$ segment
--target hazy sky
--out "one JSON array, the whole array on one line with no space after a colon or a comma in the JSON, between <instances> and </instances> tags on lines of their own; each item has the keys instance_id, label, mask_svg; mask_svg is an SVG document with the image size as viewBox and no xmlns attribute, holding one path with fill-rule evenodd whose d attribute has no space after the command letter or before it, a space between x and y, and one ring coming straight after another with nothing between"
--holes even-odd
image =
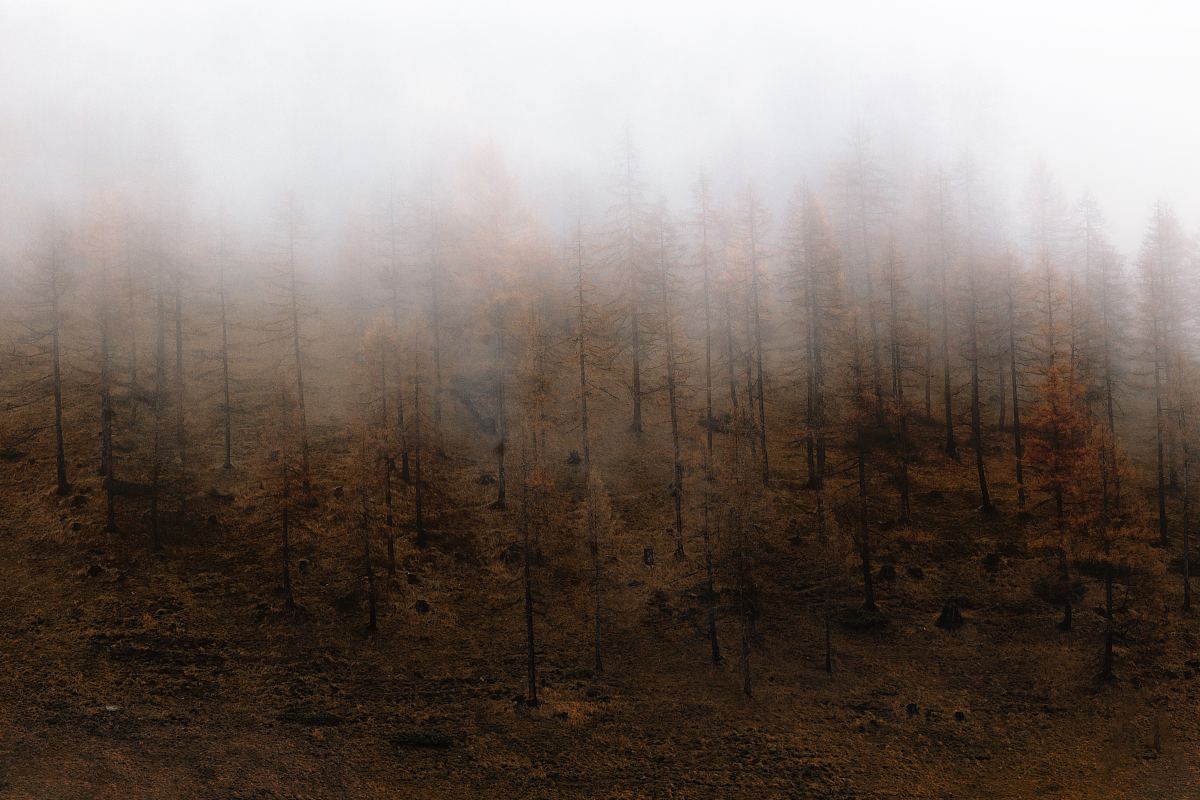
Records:
<instances>
[{"instance_id":1,"label":"hazy sky","mask_svg":"<svg viewBox=\"0 0 1200 800\"><path fill-rule=\"evenodd\" d=\"M841 152L852 123L865 122L879 151L912 162L955 158L968 147L1015 196L1036 159L1044 157L1071 196L1090 186L1104 205L1122 247L1135 244L1152 201L1160 197L1173 201L1190 231L1200 226L1200 90L1200 15L1183 3L1017 2L823 3L498 0L494 2L171 2L167 0L0 0L0 209L61 194L144 164L150 143L175 138L190 161L202 201L247 208L262 206L291 184L332 210L391 171L417 176L485 142L497 146L534 195L556 196L573 180L593 182L610 170L626 125L632 130L650 178L677 194L702 165L722 175L754 177L776 195Z\"/></svg>"}]
</instances>

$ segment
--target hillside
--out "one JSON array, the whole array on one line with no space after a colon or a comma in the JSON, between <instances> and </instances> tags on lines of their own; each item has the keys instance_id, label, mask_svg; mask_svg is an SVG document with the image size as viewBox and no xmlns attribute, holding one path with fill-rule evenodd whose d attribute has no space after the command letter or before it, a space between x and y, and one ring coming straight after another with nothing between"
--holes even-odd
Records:
<instances>
[{"instance_id":1,"label":"hillside","mask_svg":"<svg viewBox=\"0 0 1200 800\"><path fill-rule=\"evenodd\" d=\"M889 530L887 508L875 508L879 564L894 565L895 579L876 582L887 627L859 632L839 623L860 601L851 571L835 592L832 675L823 671L823 603L812 555L811 495L791 487L792 453L781 447L760 540L758 637L752 648L754 696L742 696L734 618L719 619L726 663L710 666L693 585L697 561L641 563L643 543L670 553L661 525L666 501L633 492L656 467L633 460L609 464L610 488L622 527L609 562L625 587L610 598L605 673L591 673L587 613L564 593L584 568L582 547L546 563L537 620L541 705L523 705L523 632L512 528L488 503L475 463L450 458L445 474L459 504L438 514L429 550L400 539L401 573L383 582L380 629L368 636L354 542L345 522L354 502L328 458L316 484L321 504L304 517L294 548L297 616L282 613L275 540L253 521L256 501L244 471L208 473L183 522L175 518L161 555L152 554L135 518L104 535L98 479L81 478L69 499L30 486L41 464L4 463L0 580L6 588L0 626L6 644L0 680L0 789L12 798L141 797L176 798L503 797L1181 797L1197 784L1200 682L1195 618L1178 619L1175 585L1134 586L1121 613L1116 682L1096 681L1102 632L1100 585L1090 580L1070 633L1055 629L1061 612L1035 598L1030 586L1053 565L1027 547L1044 516L1016 517L1001 465L993 478L1001 513L984 518L975 510L968 469L927 451L914 475L914 521L908 528ZM959 602L966 624L950 632L933 625L947 599ZM315 449L329 454L346 445L332 438Z\"/></svg>"}]
</instances>

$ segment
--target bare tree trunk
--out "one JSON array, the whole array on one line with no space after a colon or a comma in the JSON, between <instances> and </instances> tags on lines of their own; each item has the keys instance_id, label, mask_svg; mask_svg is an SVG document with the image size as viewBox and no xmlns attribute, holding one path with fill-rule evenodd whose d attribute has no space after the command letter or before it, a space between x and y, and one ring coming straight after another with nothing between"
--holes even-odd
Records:
<instances>
[{"instance_id":1,"label":"bare tree trunk","mask_svg":"<svg viewBox=\"0 0 1200 800\"><path fill-rule=\"evenodd\" d=\"M113 481L115 477L115 464L113 444L114 410L112 391L111 312L108 265L106 261L103 267L101 294L100 321L100 383L99 390L101 401L101 450L99 474L102 478L105 491L105 530L110 533L116 531L116 527Z\"/></svg>"},{"instance_id":2,"label":"bare tree trunk","mask_svg":"<svg viewBox=\"0 0 1200 800\"><path fill-rule=\"evenodd\" d=\"M223 399L222 410L224 433L224 459L223 468L227 470L232 468L231 458L232 444L231 399L227 313L224 271L222 264L219 286L221 340L222 384Z\"/></svg>"},{"instance_id":3,"label":"bare tree trunk","mask_svg":"<svg viewBox=\"0 0 1200 800\"><path fill-rule=\"evenodd\" d=\"M948 286L945 220L945 197L944 182L939 180L939 245L941 296L941 330L943 365L943 393L945 437L944 448L947 454L957 462L960 458L953 422L953 394L950 363L951 351L949 333Z\"/></svg>"},{"instance_id":4,"label":"bare tree trunk","mask_svg":"<svg viewBox=\"0 0 1200 800\"><path fill-rule=\"evenodd\" d=\"M858 516L860 560L863 579L864 599L864 608L869 611L876 610L871 563L871 550L868 515L866 471L866 451L863 442L865 433L860 430L858 436L858 444L856 448L856 464L858 495Z\"/></svg>"},{"instance_id":5,"label":"bare tree trunk","mask_svg":"<svg viewBox=\"0 0 1200 800\"><path fill-rule=\"evenodd\" d=\"M723 300L725 321L726 359L731 407L734 417L738 409L738 403L734 341L732 319L731 301L727 290L724 294Z\"/></svg>"},{"instance_id":6,"label":"bare tree trunk","mask_svg":"<svg viewBox=\"0 0 1200 800\"><path fill-rule=\"evenodd\" d=\"M639 435L643 430L641 371L642 355L640 309L641 273L638 261L636 230L637 222L634 205L634 169L632 143L626 135L626 161L625 190L626 262L630 309L630 339L632 364L631 385L632 407L633 416L631 430Z\"/></svg>"},{"instance_id":7,"label":"bare tree trunk","mask_svg":"<svg viewBox=\"0 0 1200 800\"><path fill-rule=\"evenodd\" d=\"M904 525L909 523L911 515L909 469L907 447L907 412L904 396L904 370L903 357L899 335L899 316L895 254L891 253L889 257L889 271L887 284L889 311L889 345L892 376L892 392L897 418L896 424L901 448L899 471L897 481L900 504L899 524Z\"/></svg>"},{"instance_id":8,"label":"bare tree trunk","mask_svg":"<svg viewBox=\"0 0 1200 800\"><path fill-rule=\"evenodd\" d=\"M659 228L659 279L664 330L664 340L669 412L673 453L673 473L671 491L674 509L676 546L674 555L677 560L684 559L683 486L684 472L679 428L673 309L670 299L671 281L665 237L660 219Z\"/></svg>"},{"instance_id":9,"label":"bare tree trunk","mask_svg":"<svg viewBox=\"0 0 1200 800\"><path fill-rule=\"evenodd\" d=\"M599 542L599 528L590 450L590 419L588 407L589 392L587 370L588 340L587 312L584 296L582 245L582 227L577 223L577 339L579 374L579 399L580 405L582 462L585 485L585 512L588 531L588 543L592 566L593 619L593 650L594 668L596 672L603 672L602 645L602 571Z\"/></svg>"},{"instance_id":10,"label":"bare tree trunk","mask_svg":"<svg viewBox=\"0 0 1200 800\"><path fill-rule=\"evenodd\" d=\"M1011 265L1009 263L1007 277L1007 311L1010 381L1012 396L1012 424L1015 466L1015 474L1017 489L1018 509L1024 511L1026 502L1026 494L1023 471L1023 446L1020 416L1020 381L1017 363L1016 337L1015 333L1014 290L1011 272Z\"/></svg>"},{"instance_id":11,"label":"bare tree trunk","mask_svg":"<svg viewBox=\"0 0 1200 800\"><path fill-rule=\"evenodd\" d=\"M380 368L380 399L381 403L380 416L383 441L381 460L383 471L384 498L385 504L385 525L387 552L387 565L389 577L394 577L396 573L394 538L394 521L392 487L392 474L394 467L394 460L390 451L390 443L387 433L389 417L387 405L388 390L387 383L387 341L381 339L379 348Z\"/></svg>"},{"instance_id":12,"label":"bare tree trunk","mask_svg":"<svg viewBox=\"0 0 1200 800\"><path fill-rule=\"evenodd\" d=\"M444 456L445 450L442 423L442 398L443 394L442 377L441 326L441 308L439 284L440 273L438 231L436 215L431 203L432 231L430 274L431 288L431 309L430 320L432 331L432 355L434 371L433 410L434 434L434 447L437 456Z\"/></svg>"},{"instance_id":13,"label":"bare tree trunk","mask_svg":"<svg viewBox=\"0 0 1200 800\"><path fill-rule=\"evenodd\" d=\"M759 289L760 280L757 248L758 234L755 216L755 202L752 192L749 196L750 270L750 307L753 324L753 343L756 371L755 388L757 393L758 415L758 432L761 460L762 482L764 486L769 484L770 474L767 441L767 425L765 415L765 391L763 343Z\"/></svg>"},{"instance_id":14,"label":"bare tree trunk","mask_svg":"<svg viewBox=\"0 0 1200 800\"><path fill-rule=\"evenodd\" d=\"M296 376L297 406L299 415L301 446L301 479L304 503L308 505L314 505L316 501L312 491L311 474L310 447L308 433L299 314L295 250L296 233L294 219L289 219L289 286L291 335Z\"/></svg>"},{"instance_id":15,"label":"bare tree trunk","mask_svg":"<svg viewBox=\"0 0 1200 800\"><path fill-rule=\"evenodd\" d=\"M174 332L176 412L175 433L178 461L184 469L188 469L185 415L185 388L183 354L184 350L182 310L182 276L177 265L173 271ZM185 510L186 495L180 495L180 513Z\"/></svg>"},{"instance_id":16,"label":"bare tree trunk","mask_svg":"<svg viewBox=\"0 0 1200 800\"><path fill-rule=\"evenodd\" d=\"M522 572L526 650L526 659L527 685L525 702L529 706L534 707L538 705L533 591L532 584L532 563L534 559L530 528L529 509L528 463L527 458L523 453L521 468L521 523L522 545Z\"/></svg>"},{"instance_id":17,"label":"bare tree trunk","mask_svg":"<svg viewBox=\"0 0 1200 800\"><path fill-rule=\"evenodd\" d=\"M497 343L495 389L497 408L497 419L496 423L498 440L495 449L495 453L497 461L497 497L491 506L495 509L504 509L506 500L505 452L507 443L507 427L505 403L505 376L504 361L505 339L501 322L497 331Z\"/></svg>"},{"instance_id":18,"label":"bare tree trunk","mask_svg":"<svg viewBox=\"0 0 1200 800\"><path fill-rule=\"evenodd\" d=\"M51 326L52 383L54 414L56 473L56 490L58 495L65 496L72 490L67 474L65 452L62 405L61 344L61 323L59 301L60 290L56 278L51 288L52 317Z\"/></svg>"},{"instance_id":19,"label":"bare tree trunk","mask_svg":"<svg viewBox=\"0 0 1200 800\"><path fill-rule=\"evenodd\" d=\"M157 280L156 295L157 317L156 323L155 380L153 399L153 429L151 519L152 545L155 551L161 550L161 538L159 512L161 487L163 416L163 400L166 390L166 313L160 268Z\"/></svg>"},{"instance_id":20,"label":"bare tree trunk","mask_svg":"<svg viewBox=\"0 0 1200 800\"><path fill-rule=\"evenodd\" d=\"M1183 591L1183 607L1184 611L1190 611L1191 605L1189 524L1190 520L1189 445L1184 424L1184 413L1182 408L1179 415L1182 435L1182 536L1183 542L1182 565Z\"/></svg>"},{"instance_id":21,"label":"bare tree trunk","mask_svg":"<svg viewBox=\"0 0 1200 800\"><path fill-rule=\"evenodd\" d=\"M1159 543L1164 548L1169 545L1167 516L1166 509L1166 472L1164 448L1164 433L1165 433L1163 396L1161 374L1161 356L1156 354L1154 369L1156 442L1157 502L1159 537Z\"/></svg>"},{"instance_id":22,"label":"bare tree trunk","mask_svg":"<svg viewBox=\"0 0 1200 800\"><path fill-rule=\"evenodd\" d=\"M289 613L295 611L295 601L291 577L290 558L290 504L291 486L290 469L285 456L282 460L283 464L282 469L281 536L281 561L284 596L284 610Z\"/></svg>"},{"instance_id":23,"label":"bare tree trunk","mask_svg":"<svg viewBox=\"0 0 1200 800\"><path fill-rule=\"evenodd\" d=\"M419 359L413 377L414 403L414 411L413 415L414 425L414 511L415 543L417 547L423 549L429 545L425 528L423 510L423 499L424 485L422 475L422 448Z\"/></svg>"},{"instance_id":24,"label":"bare tree trunk","mask_svg":"<svg viewBox=\"0 0 1200 800\"><path fill-rule=\"evenodd\" d=\"M705 354L705 456L704 471L705 477L702 532L704 552L706 583L706 611L711 660L714 665L722 663L716 624L716 598L713 559L710 526L710 493L713 480L713 443L714 435L712 351L713 339L711 309L711 282L708 238L709 204L708 181L701 179L700 191L701 249Z\"/></svg>"},{"instance_id":25,"label":"bare tree trunk","mask_svg":"<svg viewBox=\"0 0 1200 800\"><path fill-rule=\"evenodd\" d=\"M968 183L966 203L967 223L967 264L969 297L968 320L968 350L969 354L971 405L970 411L971 421L972 446L975 452L975 459L980 495L980 510L985 513L990 513L996 510L990 495L984 460L982 418L980 396L978 314L978 300L976 266L974 252L972 217L973 213L970 187Z\"/></svg>"}]
</instances>

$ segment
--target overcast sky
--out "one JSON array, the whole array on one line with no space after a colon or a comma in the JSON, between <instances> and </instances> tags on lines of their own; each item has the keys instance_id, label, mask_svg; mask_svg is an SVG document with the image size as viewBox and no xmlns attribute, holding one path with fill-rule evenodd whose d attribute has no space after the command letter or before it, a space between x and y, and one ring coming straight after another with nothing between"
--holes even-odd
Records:
<instances>
[{"instance_id":1,"label":"overcast sky","mask_svg":"<svg viewBox=\"0 0 1200 800\"><path fill-rule=\"evenodd\" d=\"M1037 158L1044 158L1072 197L1089 186L1103 203L1121 247L1135 246L1153 200L1172 201L1190 231L1200 227L1200 54L1200 24L1186 3L1018 2L670 2L636 1L357 2L108 0L0 0L0 209L70 194L92 182L130 175L153 142L177 141L191 165L200 201L250 210L292 185L329 210L378 183L385 172L421 175L484 143L494 144L534 195L553 196L573 181L594 182L612 166L626 125L632 131L650 178L672 195L703 167L735 178L752 177L776 194L838 155L854 122L865 122L880 153L912 162L955 158L969 149L1015 197Z\"/></svg>"}]
</instances>

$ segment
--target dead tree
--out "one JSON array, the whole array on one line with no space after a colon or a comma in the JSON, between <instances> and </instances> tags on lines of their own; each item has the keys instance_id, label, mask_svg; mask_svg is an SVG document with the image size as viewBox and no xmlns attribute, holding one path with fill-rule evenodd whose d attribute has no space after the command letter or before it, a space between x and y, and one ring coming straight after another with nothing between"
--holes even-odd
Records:
<instances>
[{"instance_id":1,"label":"dead tree","mask_svg":"<svg viewBox=\"0 0 1200 800\"><path fill-rule=\"evenodd\" d=\"M760 295L762 280L762 263L766 256L762 246L762 240L767 221L766 209L758 200L752 186L748 186L745 193L741 218L744 255L747 273L747 308L749 316L748 344L753 354L754 377L748 388L748 396L752 404L757 402L757 418L755 422L761 461L761 478L764 486L769 484L770 476L765 405L763 310Z\"/></svg>"},{"instance_id":2,"label":"dead tree","mask_svg":"<svg viewBox=\"0 0 1200 800\"><path fill-rule=\"evenodd\" d=\"M600 529L596 492L597 487L591 457L589 398L590 390L588 367L592 349L590 332L592 328L590 313L591 307L585 298L585 271L582 223L577 221L574 249L576 272L576 344L578 363L578 400L580 408L580 435L581 459L585 489L585 516L591 565L593 641L593 663L596 672L603 672L602 639L603 576L599 536Z\"/></svg>"},{"instance_id":3,"label":"dead tree","mask_svg":"<svg viewBox=\"0 0 1200 800\"><path fill-rule=\"evenodd\" d=\"M1156 206L1142 244L1138 267L1143 284L1145 321L1149 340L1152 365L1155 408L1156 492L1160 547L1168 547L1167 485L1170 469L1167 451L1167 428L1171 399L1171 364L1175 358L1175 339L1174 335L1176 294L1181 288L1178 277L1181 246L1178 224L1173 214L1161 203Z\"/></svg>"},{"instance_id":4,"label":"dead tree","mask_svg":"<svg viewBox=\"0 0 1200 800\"><path fill-rule=\"evenodd\" d=\"M971 164L966 164L964 170L965 207L966 219L965 243L966 247L965 268L967 276L967 358L970 371L970 384L971 404L970 409L971 431L980 496L980 510L985 513L995 512L989 489L984 457L982 416L980 394L980 344L979 321L981 301L977 283L977 268L973 225L974 217L973 175Z\"/></svg>"},{"instance_id":5,"label":"dead tree","mask_svg":"<svg viewBox=\"0 0 1200 800\"><path fill-rule=\"evenodd\" d=\"M52 214L44 223L39 245L31 254L32 271L29 276L29 288L24 327L27 332L23 342L31 349L29 361L40 374L17 390L22 394L38 395L44 393L49 396L53 418L55 473L55 487L58 495L65 496L71 491L66 462L63 415L63 336L66 318L64 305L70 283L69 257L67 232L59 219ZM18 404L34 401L23 397L17 400Z\"/></svg>"},{"instance_id":6,"label":"dead tree","mask_svg":"<svg viewBox=\"0 0 1200 800\"><path fill-rule=\"evenodd\" d=\"M230 372L230 360L228 311L226 287L226 256L224 236L222 236L218 261L218 287L221 373L222 387L221 391L222 401L221 407L224 456L223 469L228 470L232 469L232 406Z\"/></svg>"},{"instance_id":7,"label":"dead tree","mask_svg":"<svg viewBox=\"0 0 1200 800\"><path fill-rule=\"evenodd\" d=\"M804 434L807 471L806 488L818 491L823 488L826 472L826 439L828 424L826 381L827 361L840 308L841 261L830 228L820 204L808 189L802 187L793 202L789 240L789 266L796 304L802 317L805 391Z\"/></svg>"},{"instance_id":8,"label":"dead tree","mask_svg":"<svg viewBox=\"0 0 1200 800\"><path fill-rule=\"evenodd\" d=\"M1022 432L1020 395L1021 381L1018 367L1015 301L1016 290L1013 257L1005 257L1005 278L1008 366L1010 373L1012 409L1011 415L1013 439L1013 449L1017 490L1018 509L1024 512L1026 504L1026 491L1024 477L1024 450Z\"/></svg>"},{"instance_id":9,"label":"dead tree","mask_svg":"<svg viewBox=\"0 0 1200 800\"><path fill-rule=\"evenodd\" d=\"M714 665L722 663L716 624L716 601L710 514L712 484L715 479L714 468L713 438L716 422L713 411L713 388L712 251L709 238L714 216L710 186L707 178L701 176L696 193L698 226L700 237L698 254L702 273L702 294L704 329L705 411L704 425L705 433L704 488L702 515L702 537L705 563L706 615L711 660Z\"/></svg>"},{"instance_id":10,"label":"dead tree","mask_svg":"<svg viewBox=\"0 0 1200 800\"><path fill-rule=\"evenodd\" d=\"M630 395L632 410L631 431L639 435L644 429L642 405L643 397L644 320L643 295L645 280L644 258L646 227L642 182L631 134L626 131L618 179L614 191L613 204L609 212L609 227L607 249L622 292L621 303L628 331L627 349L630 360Z\"/></svg>"},{"instance_id":11,"label":"dead tree","mask_svg":"<svg viewBox=\"0 0 1200 800\"><path fill-rule=\"evenodd\" d=\"M936 184L929 202L930 222L927 227L929 246L937 265L940 333L940 346L942 361L942 382L943 418L945 437L943 446L946 453L957 462L961 458L954 429L953 388L951 377L951 356L953 351L950 344L949 275L949 230L951 209L949 204L947 178L943 171L938 170L932 179Z\"/></svg>"},{"instance_id":12,"label":"dead tree","mask_svg":"<svg viewBox=\"0 0 1200 800\"><path fill-rule=\"evenodd\" d=\"M684 544L684 471L679 418L680 391L678 367L676 310L674 298L678 290L672 271L677 256L674 235L664 209L660 209L656 215L657 241L657 280L659 292L659 309L661 334L664 356L673 459L673 474L671 486L675 525L675 558L681 560L685 557Z\"/></svg>"}]
</instances>

